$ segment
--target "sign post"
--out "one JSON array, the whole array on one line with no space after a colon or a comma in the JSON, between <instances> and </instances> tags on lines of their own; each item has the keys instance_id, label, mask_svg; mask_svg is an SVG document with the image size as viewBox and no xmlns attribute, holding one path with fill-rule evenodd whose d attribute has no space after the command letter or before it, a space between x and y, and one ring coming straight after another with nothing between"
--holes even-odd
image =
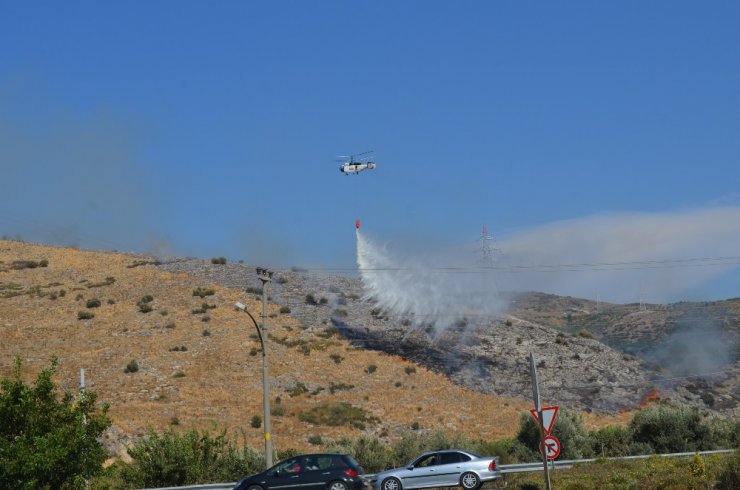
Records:
<instances>
[{"instance_id":1,"label":"sign post","mask_svg":"<svg viewBox=\"0 0 740 490\"><path fill-rule=\"evenodd\" d=\"M541 442L539 447L544 448L545 446L545 435L546 435L543 423L542 409L540 403L540 399L538 383L536 369L536 365L534 353L530 351L530 366L532 379L535 410L537 423L539 428ZM551 490L551 485L549 475L547 452L542 450L543 463L546 487L546 490Z\"/></svg>"}]
</instances>

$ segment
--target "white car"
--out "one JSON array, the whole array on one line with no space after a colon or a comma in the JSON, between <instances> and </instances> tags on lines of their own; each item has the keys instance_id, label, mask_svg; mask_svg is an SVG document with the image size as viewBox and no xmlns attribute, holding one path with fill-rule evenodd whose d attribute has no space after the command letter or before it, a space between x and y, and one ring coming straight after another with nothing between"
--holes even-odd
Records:
<instances>
[{"instance_id":1,"label":"white car","mask_svg":"<svg viewBox=\"0 0 740 490\"><path fill-rule=\"evenodd\" d=\"M483 482L491 481L501 476L498 457L485 457L463 450L442 450L424 453L404 467L385 471L375 475L371 481L374 490L398 490L461 486L466 490L477 490Z\"/></svg>"}]
</instances>

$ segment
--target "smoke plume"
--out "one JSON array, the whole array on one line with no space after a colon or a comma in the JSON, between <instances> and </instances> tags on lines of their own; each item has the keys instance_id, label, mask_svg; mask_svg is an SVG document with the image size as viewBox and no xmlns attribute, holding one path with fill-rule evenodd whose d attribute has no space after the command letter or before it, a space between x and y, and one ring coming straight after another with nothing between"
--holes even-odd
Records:
<instances>
[{"instance_id":1,"label":"smoke plume","mask_svg":"<svg viewBox=\"0 0 740 490\"><path fill-rule=\"evenodd\" d=\"M686 299L683 295L737 269L740 261L737 245L740 241L740 207L714 207L679 213L631 214L595 216L554 223L513 234L500 240L493 255L481 256L473 244L442 252L432 247L407 253L379 245L357 231L357 261L367 298L377 302L378 307L395 316L407 318L415 325L433 323L441 330L465 318L502 314L506 307L498 292L536 291L623 303L643 301L656 303Z\"/></svg>"}]
</instances>

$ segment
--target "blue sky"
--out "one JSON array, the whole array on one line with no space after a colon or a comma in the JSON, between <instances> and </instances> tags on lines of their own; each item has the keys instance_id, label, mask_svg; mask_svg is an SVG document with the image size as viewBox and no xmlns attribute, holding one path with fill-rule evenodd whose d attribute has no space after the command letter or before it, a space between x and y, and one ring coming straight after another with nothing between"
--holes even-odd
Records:
<instances>
[{"instance_id":1,"label":"blue sky","mask_svg":"<svg viewBox=\"0 0 740 490\"><path fill-rule=\"evenodd\" d=\"M560 221L613 213L674 213L703 207L740 205L740 62L740 6L735 2L420 2L242 2L144 1L140 2L7 2L0 19L0 235L58 244L212 257L222 255L268 266L352 267L355 259L354 220L381 241L398 241L418 246L474 243L484 223L499 238ZM375 149L378 169L355 176L340 175L334 156ZM740 296L727 278L710 295ZM711 250L690 253L712 257Z\"/></svg>"}]
</instances>

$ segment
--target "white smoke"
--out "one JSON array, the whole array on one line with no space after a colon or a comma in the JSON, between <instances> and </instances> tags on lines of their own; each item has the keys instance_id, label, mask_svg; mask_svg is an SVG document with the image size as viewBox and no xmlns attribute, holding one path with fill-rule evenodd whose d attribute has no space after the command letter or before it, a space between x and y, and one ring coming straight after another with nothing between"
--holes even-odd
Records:
<instances>
[{"instance_id":1,"label":"white smoke","mask_svg":"<svg viewBox=\"0 0 740 490\"><path fill-rule=\"evenodd\" d=\"M454 253L442 253L432 247L409 254L379 246L357 231L357 261L367 298L376 301L379 308L394 316L407 318L416 325L431 323L442 329L467 317L498 315L505 309L497 291L536 291L623 303L642 301L657 303L682 299L681 295L736 269L740 263L740 207L715 207L677 213L629 214L594 216L549 224L520 232L499 241L499 251L490 264L482 264L473 246L461 247Z\"/></svg>"},{"instance_id":2,"label":"white smoke","mask_svg":"<svg viewBox=\"0 0 740 490\"><path fill-rule=\"evenodd\" d=\"M405 257L392 256L386 248L378 246L357 230L357 260L366 299L375 301L380 309L396 317L407 319L415 326L432 325L440 331L470 316L478 316L482 314L497 315L503 311L503 304L498 295L495 283L489 275L479 274L455 274L462 264L451 266L448 258L448 267L438 267L437 257L430 255L421 255Z\"/></svg>"}]
</instances>

